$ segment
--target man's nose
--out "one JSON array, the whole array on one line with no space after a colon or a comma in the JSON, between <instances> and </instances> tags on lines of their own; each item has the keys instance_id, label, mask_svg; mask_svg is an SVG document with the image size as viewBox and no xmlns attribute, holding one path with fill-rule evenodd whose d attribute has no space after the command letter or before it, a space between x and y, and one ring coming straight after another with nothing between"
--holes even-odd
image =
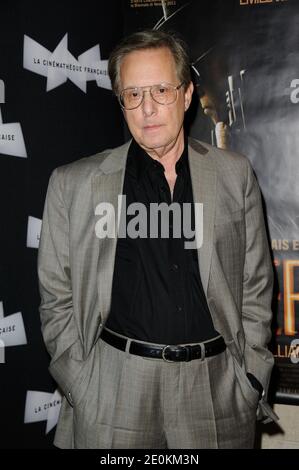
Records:
<instances>
[{"instance_id":1,"label":"man's nose","mask_svg":"<svg viewBox=\"0 0 299 470\"><path fill-rule=\"evenodd\" d=\"M142 106L143 111L144 115L149 116L155 113L156 111L157 104L153 99L151 95L149 90L144 90L144 92Z\"/></svg>"}]
</instances>

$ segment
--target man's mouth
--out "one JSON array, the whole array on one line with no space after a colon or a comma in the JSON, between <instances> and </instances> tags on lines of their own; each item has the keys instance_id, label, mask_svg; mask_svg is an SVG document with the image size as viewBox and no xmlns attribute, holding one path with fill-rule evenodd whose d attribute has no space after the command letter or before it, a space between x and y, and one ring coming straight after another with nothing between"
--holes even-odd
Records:
<instances>
[{"instance_id":1,"label":"man's mouth","mask_svg":"<svg viewBox=\"0 0 299 470\"><path fill-rule=\"evenodd\" d=\"M161 128L161 125L157 124L158 125L154 124L156 125L147 125L142 128L146 131L150 131L148 132L159 130L157 129Z\"/></svg>"}]
</instances>

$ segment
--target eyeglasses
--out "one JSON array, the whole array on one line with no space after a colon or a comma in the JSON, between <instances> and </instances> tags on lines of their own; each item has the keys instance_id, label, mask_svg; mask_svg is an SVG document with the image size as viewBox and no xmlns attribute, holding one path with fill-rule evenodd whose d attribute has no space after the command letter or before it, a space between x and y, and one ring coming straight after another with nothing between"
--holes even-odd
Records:
<instances>
[{"instance_id":1,"label":"eyeglasses","mask_svg":"<svg viewBox=\"0 0 299 470\"><path fill-rule=\"evenodd\" d=\"M184 83L183 82L177 86L172 85L167 83L163 83L155 85L142 87L133 87L122 90L118 97L121 107L126 110L131 110L136 108L140 106L143 101L144 97L144 92L149 91L151 96L153 100L159 104L166 105L172 104L176 101L177 97L177 91L181 88Z\"/></svg>"}]
</instances>

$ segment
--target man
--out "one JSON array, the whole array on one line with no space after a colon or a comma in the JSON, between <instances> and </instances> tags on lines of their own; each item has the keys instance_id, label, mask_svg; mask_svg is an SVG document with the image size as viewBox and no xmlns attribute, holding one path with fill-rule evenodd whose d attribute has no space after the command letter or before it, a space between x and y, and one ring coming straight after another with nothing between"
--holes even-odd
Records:
<instances>
[{"instance_id":1,"label":"man","mask_svg":"<svg viewBox=\"0 0 299 470\"><path fill-rule=\"evenodd\" d=\"M64 448L230 448L252 447L257 410L272 414L265 401L274 358L266 347L270 337L272 273L258 187L249 164L244 157L224 151L185 137L183 127L184 115L191 102L193 87L190 78L189 60L183 43L172 35L157 31L143 31L126 38L110 55L109 74L133 139L122 146L56 169L50 179L44 213L38 263L41 298L40 310L44 340L51 357L50 371L64 394L55 440L56 446ZM102 222L109 226L109 217L105 219L103 207L124 215L124 208L146 208L138 222L151 221L149 211L153 204L176 204L176 208L191 207L191 225L200 231L195 204L203 204L203 243L187 247L185 232L175 233L175 214L169 218L169 237L159 230L157 236L149 236L149 228L139 237L131 236L133 219L127 221L127 237L115 236ZM126 204L118 206L120 194L126 197ZM150 229L156 230L161 221L154 220Z\"/></svg>"}]
</instances>

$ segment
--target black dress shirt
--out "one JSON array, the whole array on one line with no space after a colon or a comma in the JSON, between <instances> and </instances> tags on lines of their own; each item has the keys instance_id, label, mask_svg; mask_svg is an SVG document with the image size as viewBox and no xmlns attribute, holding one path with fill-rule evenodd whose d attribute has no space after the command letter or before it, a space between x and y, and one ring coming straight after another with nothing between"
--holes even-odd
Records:
<instances>
[{"instance_id":1,"label":"black dress shirt","mask_svg":"<svg viewBox=\"0 0 299 470\"><path fill-rule=\"evenodd\" d=\"M201 282L196 248L188 249L184 248L184 242L193 238L186 239L182 229L179 238L173 234L174 218L170 217L169 222L170 237L161 236L161 222L159 226L158 237L118 238L117 244L113 279L111 308L106 324L108 328L128 337L149 342L168 344L199 342L215 337L219 334L214 328ZM123 209L123 216L130 203L142 202L147 209L147 235L150 235L150 203L178 203L182 209L182 203L191 203L192 231L194 227L194 214L193 197L188 159L188 145L185 137L185 148L175 166L177 175L172 198L169 186L164 173L163 165L151 157L133 140L128 153L124 182L123 193L126 197L126 205ZM126 225L136 216L137 213L126 217Z\"/></svg>"}]
</instances>

